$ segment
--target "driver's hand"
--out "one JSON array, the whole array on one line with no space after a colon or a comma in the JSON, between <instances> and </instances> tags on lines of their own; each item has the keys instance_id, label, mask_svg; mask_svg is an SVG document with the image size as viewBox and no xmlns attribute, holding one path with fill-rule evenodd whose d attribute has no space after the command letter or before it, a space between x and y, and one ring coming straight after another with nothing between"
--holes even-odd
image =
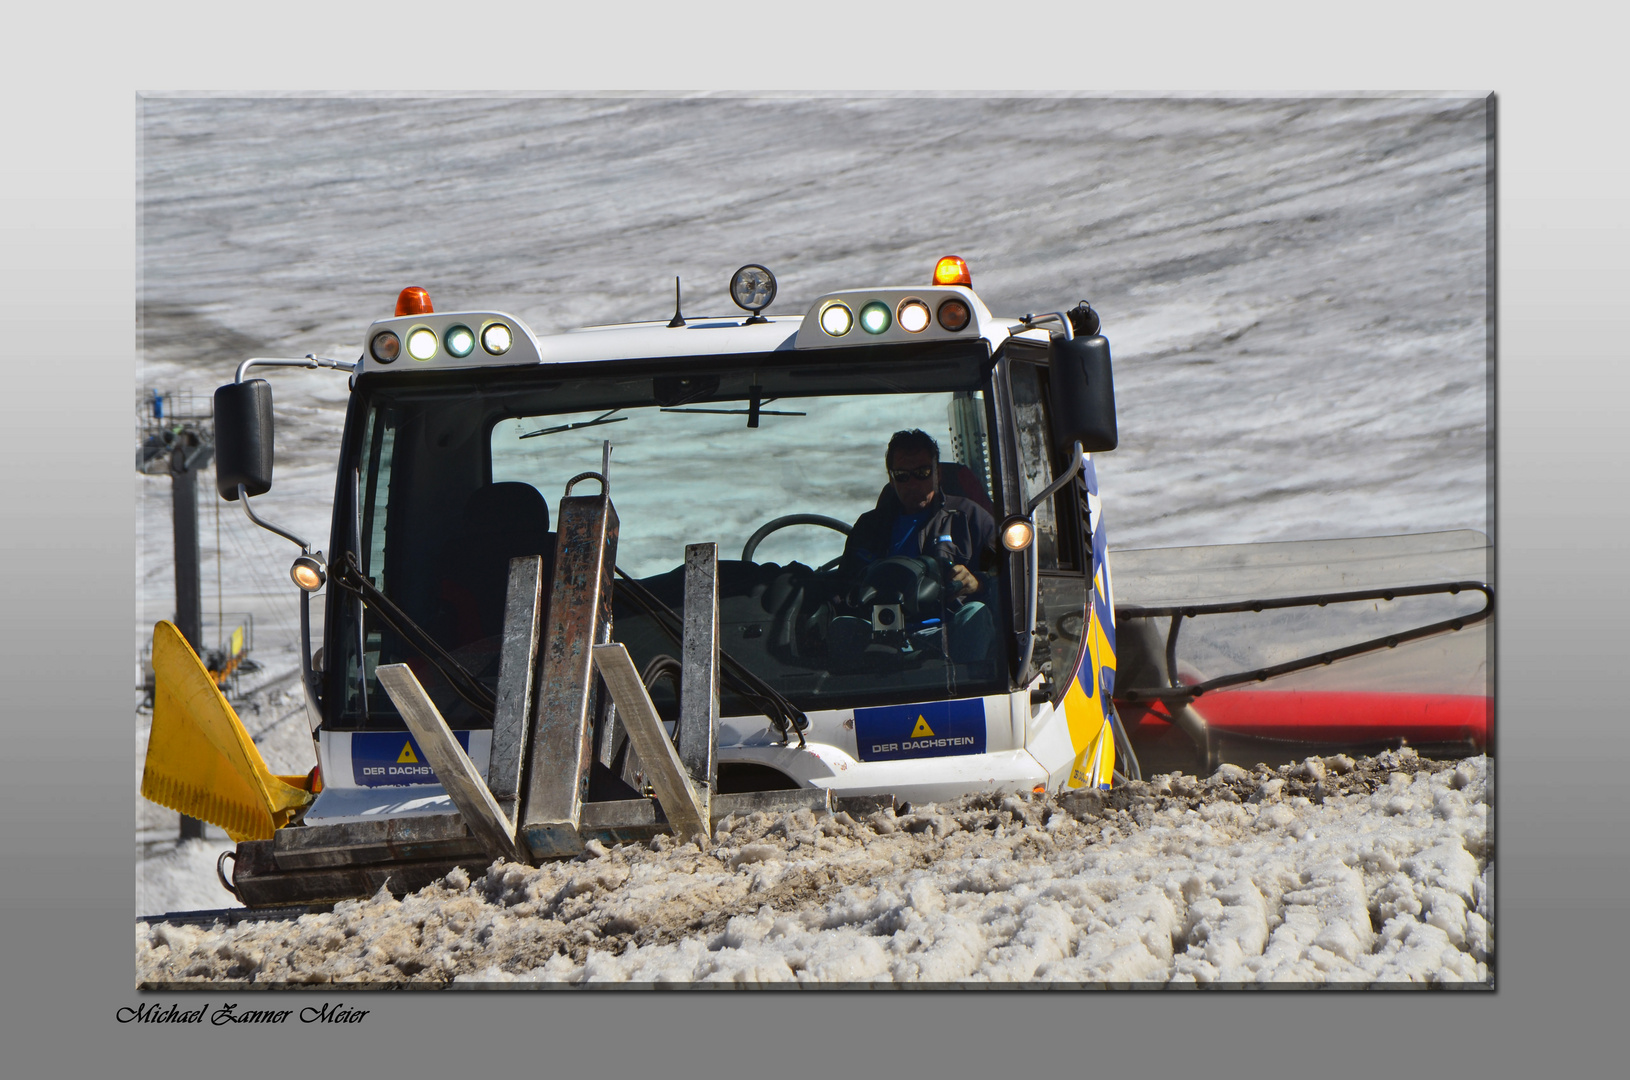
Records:
<instances>
[{"instance_id":1,"label":"driver's hand","mask_svg":"<svg viewBox=\"0 0 1630 1080\"><path fill-rule=\"evenodd\" d=\"M979 582L966 566L960 565L954 565L951 571L951 579L958 585L957 596L977 591L979 587Z\"/></svg>"}]
</instances>

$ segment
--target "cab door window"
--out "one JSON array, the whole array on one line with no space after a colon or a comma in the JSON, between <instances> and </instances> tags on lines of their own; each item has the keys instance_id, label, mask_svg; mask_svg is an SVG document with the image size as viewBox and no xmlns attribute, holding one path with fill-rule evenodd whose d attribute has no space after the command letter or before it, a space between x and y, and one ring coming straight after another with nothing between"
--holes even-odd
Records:
<instances>
[{"instance_id":1,"label":"cab door window","mask_svg":"<svg viewBox=\"0 0 1630 1080\"><path fill-rule=\"evenodd\" d=\"M1036 507L1033 516L1039 575L1037 622L1033 664L1045 674L1056 696L1062 693L1081 649L1087 586L1077 485L1072 482ZM1051 484L1069 462L1053 456L1045 354L1037 350L1035 358L1013 355L1009 367L1020 470L1026 497L1031 498Z\"/></svg>"},{"instance_id":2,"label":"cab door window","mask_svg":"<svg viewBox=\"0 0 1630 1080\"><path fill-rule=\"evenodd\" d=\"M1018 463L1027 496L1032 498L1047 487L1070 463L1066 460L1055 460L1052 451L1047 375L1045 363L1016 357L1009 367L1019 455ZM1082 567L1074 485L1066 486L1038 506L1033 514L1040 572L1080 571Z\"/></svg>"}]
</instances>

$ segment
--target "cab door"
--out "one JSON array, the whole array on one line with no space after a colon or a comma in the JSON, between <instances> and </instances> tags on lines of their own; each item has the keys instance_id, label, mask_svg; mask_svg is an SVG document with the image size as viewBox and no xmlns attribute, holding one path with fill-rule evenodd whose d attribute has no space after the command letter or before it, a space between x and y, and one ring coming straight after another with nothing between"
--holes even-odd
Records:
<instances>
[{"instance_id":1,"label":"cab door","mask_svg":"<svg viewBox=\"0 0 1630 1080\"><path fill-rule=\"evenodd\" d=\"M1113 731L1110 725L1114 664L1114 628L1094 471L1088 454L1074 480L1037 506L1032 516L1037 580L1036 623L1029 669L1020 674L1025 684L1041 674L1045 701L1033 701L1027 744L1055 780L1063 779L1067 786L1107 786L1114 768ZM1019 495L1027 500L1047 487L1072 464L1058 454L1052 431L1047 347L1015 340L1007 343L1005 365L1013 419L1011 446L1019 476Z\"/></svg>"},{"instance_id":2,"label":"cab door","mask_svg":"<svg viewBox=\"0 0 1630 1080\"><path fill-rule=\"evenodd\" d=\"M1087 590L1083 538L1084 528L1079 484L1067 484L1033 512L1038 590L1035 639L1029 671L1019 673L1021 684L1028 684L1039 672L1051 691L1073 671L1081 643ZM1052 483L1070 463L1055 459L1051 433L1046 349L1015 341L1008 344L1008 378L1013 414L1014 457L1020 476L1018 497L1027 501Z\"/></svg>"}]
</instances>

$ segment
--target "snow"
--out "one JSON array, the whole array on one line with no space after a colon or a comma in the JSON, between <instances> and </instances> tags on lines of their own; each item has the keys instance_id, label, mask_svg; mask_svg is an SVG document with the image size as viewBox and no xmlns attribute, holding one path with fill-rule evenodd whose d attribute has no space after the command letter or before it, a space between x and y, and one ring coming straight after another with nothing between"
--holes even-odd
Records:
<instances>
[{"instance_id":1,"label":"snow","mask_svg":"<svg viewBox=\"0 0 1630 1080\"><path fill-rule=\"evenodd\" d=\"M1431 762L1407 750L1361 759L1314 759L1274 771L1225 767L1206 781L1173 773L1111 792L1028 797L981 795L856 819L845 813L758 813L722 821L711 844L592 845L579 859L534 867L500 861L474 877L462 870L400 901L385 893L294 920L205 929L138 922L135 941L139 982L171 986L197 981L254 984L429 984L482 987L546 984L969 984L1014 982L1064 984L1491 984L1493 867L1489 823L1493 770L1489 758Z\"/></svg>"}]
</instances>

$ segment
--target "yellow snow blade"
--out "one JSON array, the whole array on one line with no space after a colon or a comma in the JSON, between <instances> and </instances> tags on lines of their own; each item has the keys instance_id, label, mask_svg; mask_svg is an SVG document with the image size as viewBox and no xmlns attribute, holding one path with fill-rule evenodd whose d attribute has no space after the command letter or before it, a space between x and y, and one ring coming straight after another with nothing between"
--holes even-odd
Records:
<instances>
[{"instance_id":1,"label":"yellow snow blade","mask_svg":"<svg viewBox=\"0 0 1630 1080\"><path fill-rule=\"evenodd\" d=\"M224 829L234 841L269 838L315 797L298 785L304 778L280 778L270 773L253 742L196 653L173 623L165 620L155 624L152 653L155 684L153 719L140 793L149 800Z\"/></svg>"}]
</instances>

